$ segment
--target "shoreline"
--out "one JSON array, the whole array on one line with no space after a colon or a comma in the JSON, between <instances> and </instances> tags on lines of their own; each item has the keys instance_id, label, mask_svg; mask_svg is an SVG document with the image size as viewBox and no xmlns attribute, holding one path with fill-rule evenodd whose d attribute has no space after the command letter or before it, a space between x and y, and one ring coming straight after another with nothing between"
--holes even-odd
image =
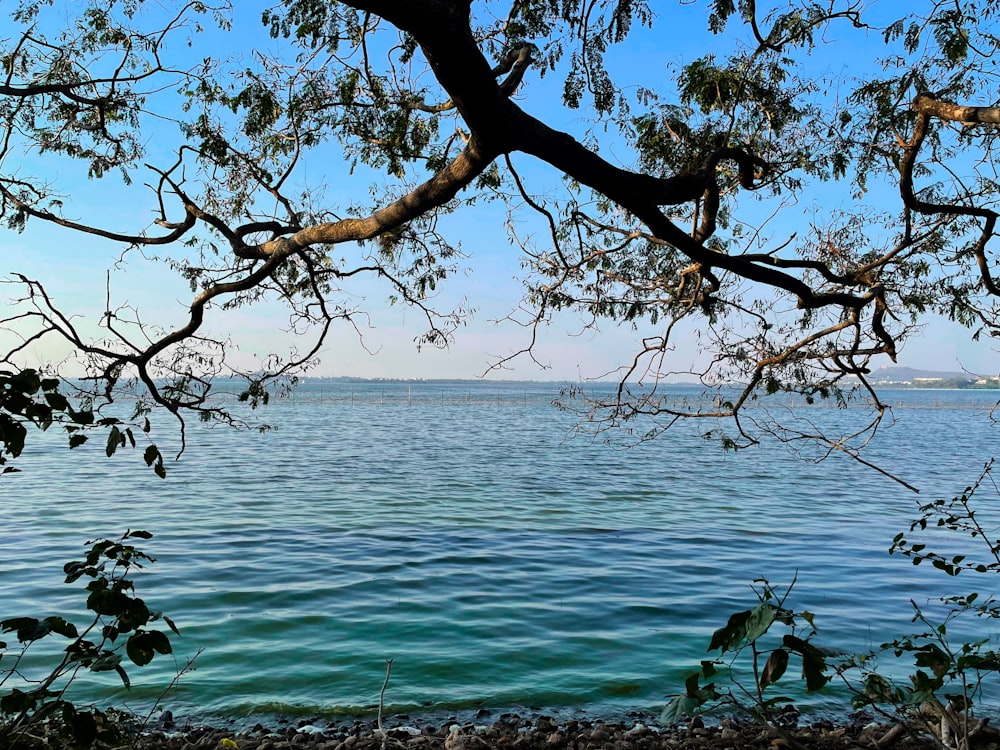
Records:
<instances>
[{"instance_id":1,"label":"shoreline","mask_svg":"<svg viewBox=\"0 0 1000 750\"><path fill-rule=\"evenodd\" d=\"M698 716L682 727L659 726L653 714L637 712L616 722L599 718L556 718L544 710L535 715L479 709L472 720L453 716L433 721L425 717L394 716L384 721L381 731L376 720L348 720L329 723L308 719L298 721L278 720L276 727L258 723L248 730L222 726L175 725L169 711L164 712L158 728L147 729L132 746L136 750L394 750L648 750L663 748L678 750L838 750L861 748L884 750L927 750L937 747L930 737L909 732L901 726L877 722L868 713L855 714L841 722L789 713L784 726L773 728L726 716L709 726ZM976 747L1000 748L1000 733L988 726L977 738Z\"/></svg>"}]
</instances>

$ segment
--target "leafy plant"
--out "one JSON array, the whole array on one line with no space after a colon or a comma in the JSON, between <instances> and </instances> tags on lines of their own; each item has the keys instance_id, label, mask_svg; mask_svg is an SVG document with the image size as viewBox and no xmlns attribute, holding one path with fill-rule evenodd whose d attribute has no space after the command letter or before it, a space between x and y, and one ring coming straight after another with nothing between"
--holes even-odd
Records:
<instances>
[{"instance_id":1,"label":"leafy plant","mask_svg":"<svg viewBox=\"0 0 1000 750\"><path fill-rule=\"evenodd\" d=\"M930 733L940 747L952 750L966 750L975 736L986 726L985 720L975 718L974 709L982 694L984 680L1000 671L1000 653L989 647L989 638L984 638L956 643L951 632L954 623L961 618L970 616L1000 618L1000 611L994 594L973 593L943 597L938 601L946 610L937 622L913 599L913 622L922 625L921 632L902 636L881 645L877 651L855 657L852 664L862 670L863 680L855 690L854 704L889 712L908 726ZM1000 572L1000 540L989 535L985 528L995 528L996 524L983 522L978 514L985 505L977 508L973 498L989 483L1000 494L992 477L994 462L990 460L976 481L950 500L940 499L920 506L920 516L910 524L909 534L921 534L929 531L956 532L974 541L972 547L966 544L958 555L932 550L926 541L914 542L904 532L896 535L889 552L908 556L916 566L926 562L949 576L956 577L963 572L985 574ZM880 656L887 653L895 657L912 659L913 670L905 681L893 680L876 671Z\"/></svg>"},{"instance_id":2,"label":"leafy plant","mask_svg":"<svg viewBox=\"0 0 1000 750\"><path fill-rule=\"evenodd\" d=\"M807 692L814 692L823 688L831 679L826 658L833 653L818 647L811 642L816 632L813 613L806 611L797 612L785 605L795 583L795 578L781 594L765 579L757 579L751 587L759 601L754 608L733 613L725 625L714 632L708 650L721 652L719 658L701 661L701 669L687 677L684 694L673 696L661 714L661 722L668 725L701 712L705 706L733 708L752 717L760 723L777 727L786 722L792 699L785 695L774 695L774 687L785 674L792 658L801 662L801 673ZM703 684L701 680L712 680L721 674L727 677L725 686L713 682ZM780 637L771 629L778 625L783 631Z\"/></svg>"},{"instance_id":3,"label":"leafy plant","mask_svg":"<svg viewBox=\"0 0 1000 750\"><path fill-rule=\"evenodd\" d=\"M872 708L904 727L932 737L938 746L950 750L968 750L972 739L986 727L986 719L975 720L974 708L982 693L982 682L989 673L1000 672L1000 654L986 647L989 638L954 644L947 631L953 620L966 612L962 609L953 609L938 623L933 622L916 602L911 602L914 609L913 621L924 626L922 632L902 636L881 645L878 651L854 657L844 663L843 667L860 668L862 677L859 685L847 684L856 693L851 703L857 708ZM913 671L903 683L876 671L881 653L891 653L895 658L912 657Z\"/></svg>"},{"instance_id":4,"label":"leafy plant","mask_svg":"<svg viewBox=\"0 0 1000 750\"><path fill-rule=\"evenodd\" d=\"M75 407L60 389L61 379L44 377L35 370L30 368L17 371L0 370L0 476L20 470L10 464L10 460L18 458L24 449L28 433L27 426L33 426L45 432L54 424L61 424L68 435L68 445L70 449L83 445L88 439L87 430L108 428L108 436L105 451L108 458L127 443L135 447L136 441L133 429L118 418L103 416L85 403ZM166 473L162 455L154 444L149 444L144 451L144 461L162 479ZM151 429L147 418L140 429L147 434Z\"/></svg>"},{"instance_id":5,"label":"leafy plant","mask_svg":"<svg viewBox=\"0 0 1000 750\"><path fill-rule=\"evenodd\" d=\"M99 708L77 706L66 697L67 690L83 670L91 672L116 672L127 689L132 685L124 664L126 659L139 667L149 664L157 654L171 654L172 649L168 634L150 626L160 620L175 634L180 634L170 618L152 610L135 593L131 572L155 561L152 557L133 546L130 540L152 538L148 531L129 530L118 540L104 539L89 541L90 549L82 560L68 562L64 567L67 584L88 577L86 607L94 614L82 628L60 616L11 618L0 621L0 633L13 633L20 646L20 651L9 655L7 643L0 641L0 700L0 746L13 749L41 746L46 732L69 736L77 745L90 746L97 742L110 742L119 738L121 724ZM50 637L60 637L69 640L55 666L41 676L29 675L25 666L26 657L35 644Z\"/></svg>"},{"instance_id":6,"label":"leafy plant","mask_svg":"<svg viewBox=\"0 0 1000 750\"><path fill-rule=\"evenodd\" d=\"M708 651L720 650L722 658L703 661L700 670L686 678L685 693L671 698L660 719L667 725L702 711L706 705L734 708L762 723L779 728L791 698L773 694L773 687L785 674L792 656L799 658L807 693L822 689L834 674L853 694L854 708L869 708L906 730L931 737L942 750L969 750L973 739L988 725L985 719L975 717L975 706L982 697L984 681L1000 672L1000 652L989 647L989 637L970 640L954 637L953 626L959 618L971 616L1000 619L1000 606L994 592L947 596L937 600L946 610L937 618L911 598L913 621L921 626L919 632L902 635L867 652L849 656L816 646L812 641L816 631L812 612L796 612L785 605L795 581L779 596L767 580L758 579L753 589L758 599L757 607L732 614L725 626L714 632ZM906 555L916 566L926 562L954 579L963 572L984 574L1000 572L1000 540L986 530L1000 527L1000 522L984 522L974 498L989 484L1000 499L1000 489L992 479L993 461L988 462L976 482L949 500L941 499L919 506L920 516L910 523L909 532L896 535L888 552ZM907 536L938 531L942 534L956 532L973 540L950 553L932 549L927 541L913 541ZM891 673L907 672L903 680L887 676L886 659L906 660L909 665L891 664ZM728 677L724 688L711 681L722 673ZM786 628L780 639L771 632L776 623ZM957 543L953 535L936 537L937 542Z\"/></svg>"}]
</instances>

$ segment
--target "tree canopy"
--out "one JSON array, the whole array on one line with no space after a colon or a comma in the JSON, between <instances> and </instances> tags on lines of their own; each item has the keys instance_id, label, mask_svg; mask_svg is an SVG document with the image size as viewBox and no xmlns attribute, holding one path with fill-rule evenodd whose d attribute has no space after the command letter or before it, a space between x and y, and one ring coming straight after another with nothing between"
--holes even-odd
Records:
<instances>
[{"instance_id":1,"label":"tree canopy","mask_svg":"<svg viewBox=\"0 0 1000 750\"><path fill-rule=\"evenodd\" d=\"M349 293L358 276L377 277L390 297L420 310L428 326L418 345L447 346L468 310L436 309L434 292L465 259L443 218L493 201L510 215L504 229L525 267L525 294L512 320L525 326L523 357L532 357L536 329L564 310L574 310L593 326L625 320L648 332L633 360L622 363L617 393L592 406L596 425L649 419L651 436L683 416L732 418L727 445L750 444L769 432L788 439L807 435L746 411L758 397L790 390L812 400L858 390L873 403L874 422L852 439L816 437L854 455L887 408L865 378L879 358L894 359L925 313L943 314L987 339L1000 334L993 250L999 186L993 152L1000 119L997 6L984 0L921 0L888 8L849 0L350 0L288 0L257 3L85 0L68 9L50 0L19 0L6 19L0 50L0 219L12 231L40 221L101 238L126 253L143 253L190 283L191 296L180 325L147 319L139 306L108 303L96 335L46 293L46 280L15 273L4 362L10 368L43 337L66 340L100 398L133 379L141 385L140 406L227 420L226 406L214 399L213 377L236 374L212 312L282 299L305 345L247 374L246 400L254 401L313 360L330 329L363 316ZM697 375L708 384L739 384L716 403L679 406L663 398L658 384L678 368L670 356L677 329L687 326L711 355ZM82 216L61 181L75 167L95 182L119 180L155 218L129 226L116 211ZM696 19L707 43L694 57L675 54L678 18ZM657 61L653 73L636 69L635 40ZM561 102L533 95L558 80ZM324 180L312 184L301 177L306 165Z\"/></svg>"}]
</instances>

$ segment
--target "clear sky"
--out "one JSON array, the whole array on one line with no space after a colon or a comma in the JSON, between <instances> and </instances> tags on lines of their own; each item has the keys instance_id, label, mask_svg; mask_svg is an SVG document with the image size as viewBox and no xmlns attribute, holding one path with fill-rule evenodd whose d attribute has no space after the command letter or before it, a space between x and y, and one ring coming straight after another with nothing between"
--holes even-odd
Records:
<instances>
[{"instance_id":1,"label":"clear sky","mask_svg":"<svg viewBox=\"0 0 1000 750\"><path fill-rule=\"evenodd\" d=\"M369 312L370 320L358 317L359 331L345 325L333 330L312 375L417 378L473 378L487 373L496 360L526 346L531 332L505 319L518 306L522 294L520 256L503 231L505 216L499 207L484 205L465 209L447 220L449 237L460 242L467 255L464 272L445 282L434 302L442 310L464 303L477 310L447 349L418 348L414 339L425 331L418 311L388 304L389 288L363 281L346 287L359 306ZM0 228L0 250L5 261L0 271L21 273L44 282L57 303L67 312L79 316L80 325L93 331L105 303L108 272L111 268L110 299L139 308L145 321L162 326L181 320L191 295L186 284L162 265L133 252L118 264L122 246L34 221L22 235ZM489 375L503 378L574 380L614 376L615 369L629 361L643 337L660 330L605 323L601 331L583 330L578 314L563 311L541 333L534 355L547 369L524 357ZM615 63L619 72L648 78L647 84L667 75L667 68L705 53L704 9L691 5L675 12L677 16L628 42L627 53ZM127 188L113 177L90 183L67 166L49 164L44 165L66 185L68 217L99 217L108 228L129 232L148 228L152 218L150 192L137 185ZM933 370L967 369L982 374L998 374L1000 359L987 343L972 344L969 332L939 319L928 319L921 336L910 341L900 355L899 364ZM279 304L268 304L227 312L211 310L209 331L230 336L236 358L249 365L255 357L304 344L287 330L288 315ZM555 107L561 82L529 72L517 97L522 107L557 126L579 133L586 127L581 114ZM331 201L349 201L352 190L367 191L367 180L348 176L342 163L334 165L326 158L311 158L304 163L304 179L331 183ZM691 330L678 337L673 369L686 370L704 360ZM611 134L603 134L605 157L626 165L632 160L627 148ZM61 348L48 345L32 349L23 364L39 365L65 355ZM789 232L813 210L808 202L787 210L781 220ZM826 59L822 44L814 55L815 64L833 72L845 63L841 57ZM233 34L260 40L258 30L238 25ZM534 169L522 158L518 163L541 181L556 178ZM157 155L158 132L146 134L151 153ZM29 154L22 166L28 172L40 163ZM886 200L898 202L898 196L887 192ZM258 10L246 14L255 21ZM848 188L842 200L850 203Z\"/></svg>"}]
</instances>

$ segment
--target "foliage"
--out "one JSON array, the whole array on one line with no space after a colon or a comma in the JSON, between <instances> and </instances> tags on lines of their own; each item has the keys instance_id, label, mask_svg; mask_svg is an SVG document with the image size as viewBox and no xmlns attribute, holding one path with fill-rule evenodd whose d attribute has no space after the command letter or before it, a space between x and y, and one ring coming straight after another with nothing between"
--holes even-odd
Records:
<instances>
[{"instance_id":1,"label":"foliage","mask_svg":"<svg viewBox=\"0 0 1000 750\"><path fill-rule=\"evenodd\" d=\"M718 659L702 661L700 671L692 674L685 680L685 693L672 698L661 713L661 722L671 725L686 717L700 713L704 706L733 709L750 716L762 724L780 727L785 721L793 699L785 695L774 695L774 688L786 672L793 656L801 665L801 674L807 693L821 690L832 678L827 659L835 653L817 646L811 641L816 634L813 613L806 611L797 612L785 606L795 580L780 595L767 580L758 579L752 588L759 602L754 608L733 613L725 625L714 632L707 651L720 651ZM701 685L700 679L713 680L719 676L726 676L726 684L720 688L715 681ZM777 625L783 631L779 637L771 629Z\"/></svg>"},{"instance_id":2,"label":"foliage","mask_svg":"<svg viewBox=\"0 0 1000 750\"><path fill-rule=\"evenodd\" d=\"M914 611L913 622L918 623L923 631L902 636L880 646L879 650L847 659L839 666L839 670L858 669L860 681L847 683L854 693L852 703L857 708L873 708L921 734L930 734L944 750L969 750L972 738L985 727L986 719L976 719L974 713L982 692L983 681L989 675L1000 671L1000 654L988 647L990 638L954 643L949 630L956 619L967 612L967 608L952 609L941 621L933 621L917 603L911 601ZM912 671L903 682L887 677L881 664L888 653L898 660L904 657L911 663L905 668Z\"/></svg>"},{"instance_id":3,"label":"foliage","mask_svg":"<svg viewBox=\"0 0 1000 750\"><path fill-rule=\"evenodd\" d=\"M38 224L106 243L115 261L158 262L190 288L180 320L151 320L131 303L127 281L94 291L105 310L88 328L57 303L41 279L14 274L12 312L3 323L17 338L0 359L16 369L41 341L55 340L74 351L66 366L89 374L96 402L132 382L173 415L228 421L232 415L212 384L217 376L241 375L260 393L312 365L335 325L362 332L372 283L427 321L416 346L446 346L471 311L464 301L451 308L435 296L467 261L446 217L492 202L508 213L506 241L523 252L525 295L508 317L528 329L520 356L535 357L536 331L565 309L588 330L609 324L635 328L638 350L619 370L622 386L610 398L584 403L598 429L648 417L652 437L685 416L725 421L713 434L735 448L764 439L814 440L856 457L888 409L865 377L880 358L894 358L924 315L939 313L968 327L973 337L997 335L1000 324L993 244L999 194L995 160L999 99L997 4L978 0L864 6L851 0L687 3L638 0L464 0L277 0L271 4L86 0L67 13L55 3L12 3L0 48L0 223L17 232ZM781 425L753 403L787 391L843 404L854 394L871 406L871 424L847 436L817 434L808 424ZM297 342L291 351L246 361L224 331L226 310L282 304ZM714 406L677 406L661 396L660 382L677 371L698 375L707 386L738 383L738 393ZM95 180L135 203L135 211L106 213L76 199L81 179ZM681 330L697 337L704 355L693 364L674 355ZM841 61L833 74L814 64L820 58ZM120 227L146 209L154 219Z\"/></svg>"},{"instance_id":4,"label":"foliage","mask_svg":"<svg viewBox=\"0 0 1000 750\"><path fill-rule=\"evenodd\" d=\"M979 592L941 598L944 613L939 616L935 607L911 601L918 632L901 635L864 653L850 655L817 646L813 641L816 631L812 612L796 612L785 605L794 582L779 596L767 581L757 580L757 607L731 614L726 625L714 632L708 651L720 650L721 658L703 661L700 671L687 677L684 694L671 697L660 719L670 725L710 707L735 710L763 724L780 728L793 698L773 694L775 685L786 673L792 655L801 662L801 676L807 693L823 689L834 676L850 692L854 708L867 708L917 734L933 737L942 750L968 750L988 721L975 713L984 690L984 682L1000 675L1000 653L991 647L990 637L967 639L969 633L983 630L978 622L971 631L967 621L969 617L1000 619L995 591L984 595ZM941 499L919 506L920 516L911 523L909 532L896 535L888 552L909 556L915 565L927 562L953 579L961 573L991 574L1000 571L1000 541L986 530L998 527L993 518L981 520L989 505L973 501L988 482L1000 498L1000 490L992 480L994 462L990 460L975 483L950 500ZM975 551L965 544L967 554L944 554L942 546L970 540ZM907 536L930 533L928 541L912 542ZM770 630L777 624L785 629L780 639ZM967 556L977 550L982 556Z\"/></svg>"},{"instance_id":5,"label":"foliage","mask_svg":"<svg viewBox=\"0 0 1000 750\"><path fill-rule=\"evenodd\" d=\"M22 454L28 434L27 425L46 431L54 424L60 424L67 433L69 449L77 448L88 441L87 430L107 428L108 433L105 450L108 458L127 443L135 448L136 442L132 428L118 418L102 416L89 405L89 399L75 408L60 389L63 384L59 378L43 377L34 369L24 369L16 372L0 370L0 476L19 470L9 462ZM151 442L144 451L144 462L162 479L166 474L163 458L158 448ZM147 418L141 428L144 433L150 433L150 424Z\"/></svg>"},{"instance_id":6,"label":"foliage","mask_svg":"<svg viewBox=\"0 0 1000 750\"><path fill-rule=\"evenodd\" d=\"M42 738L48 732L69 737L79 746L92 746L95 742L106 743L119 739L121 724L106 712L94 707L77 706L65 695L82 670L92 672L116 672L127 689L132 685L123 663L127 660L140 667L149 664L157 654L171 654L172 648L168 634L151 626L161 620L175 635L180 633L169 618L151 609L136 594L131 574L155 560L131 544L134 539L148 540L153 536L144 530L127 531L119 540L104 539L87 542L91 548L83 559L65 564L66 584L88 578L86 606L93 614L80 628L61 616L7 618L0 622L0 632L13 634L20 646L19 651L0 641L0 688L5 689L0 699L0 745L13 749L47 746ZM56 664L42 675L27 674L25 664L29 651L40 641L58 637L68 640Z\"/></svg>"},{"instance_id":7,"label":"foliage","mask_svg":"<svg viewBox=\"0 0 1000 750\"><path fill-rule=\"evenodd\" d=\"M984 679L995 679L1000 671L1000 654L992 647L989 637L966 641L953 637L957 625L960 632L969 632L968 618L977 616L995 622L1000 616L995 592L975 592L941 598L944 614L933 618L926 608L911 600L914 612L913 622L921 627L920 632L904 635L880 646L878 651L857 656L850 665L860 667L863 677L854 697L855 706L889 707L908 723L929 731L943 748L967 750L973 737L982 730L986 722L973 716L978 699L982 697ZM927 562L953 579L961 573L995 574L1000 571L1000 541L985 530L996 526L990 504L973 501L988 482L1000 496L992 477L994 462L990 460L975 483L950 500L940 499L919 506L920 516L910 524L909 534L901 533L894 538L889 554L902 553L918 565ZM879 658L887 654L909 660L913 665L905 682L894 680L878 672ZM947 554L941 551L943 545L972 540L963 554ZM914 534L927 536L927 541L914 542L907 538ZM978 622L972 626L977 632L982 628Z\"/></svg>"}]
</instances>

